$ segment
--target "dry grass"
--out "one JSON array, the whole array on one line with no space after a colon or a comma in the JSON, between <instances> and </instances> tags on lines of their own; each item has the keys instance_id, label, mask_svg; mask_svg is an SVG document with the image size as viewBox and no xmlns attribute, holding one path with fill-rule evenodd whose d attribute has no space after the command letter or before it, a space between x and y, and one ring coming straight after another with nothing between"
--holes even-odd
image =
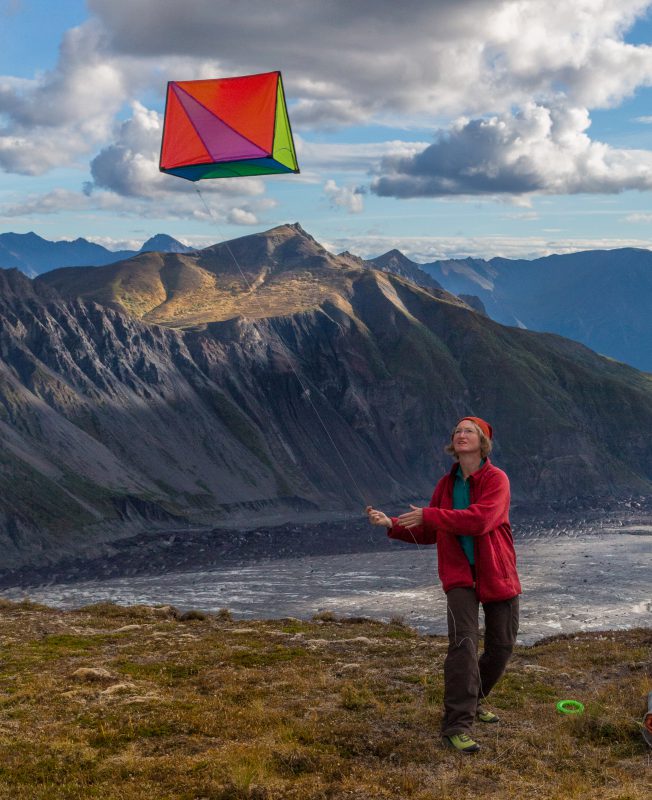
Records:
<instances>
[{"instance_id":1,"label":"dry grass","mask_svg":"<svg viewBox=\"0 0 652 800\"><path fill-rule=\"evenodd\" d=\"M3 602L0 610L2 650L0 696L0 798L39 800L61 798L101 798L105 800L232 800L409 798L415 800L489 798L642 800L649 797L652 766L637 726L646 693L651 690L650 659L651 631L642 629L553 640L519 650L492 701L504 722L476 732L484 748L476 757L464 757L443 749L438 736L445 643L440 637L419 636L399 619L385 625L358 618L237 622L227 613L178 618L173 609L122 608L105 604L71 612ZM585 715L573 718L556 713L555 701L569 696L586 703Z\"/></svg>"},{"instance_id":2,"label":"dry grass","mask_svg":"<svg viewBox=\"0 0 652 800\"><path fill-rule=\"evenodd\" d=\"M142 317L145 321L177 328L185 328L228 319L241 315L251 318L264 318L294 314L316 309L327 300L338 301L340 293L345 295L350 293L350 278L346 272L335 270L325 271L317 275L307 270L297 270L284 272L279 275L261 276L249 275L246 282L241 276L217 276L195 267L193 272L202 274L196 285L185 280L158 305L149 308L145 313L139 314L135 305L129 302L124 294L117 294L116 298L128 311Z\"/></svg>"}]
</instances>

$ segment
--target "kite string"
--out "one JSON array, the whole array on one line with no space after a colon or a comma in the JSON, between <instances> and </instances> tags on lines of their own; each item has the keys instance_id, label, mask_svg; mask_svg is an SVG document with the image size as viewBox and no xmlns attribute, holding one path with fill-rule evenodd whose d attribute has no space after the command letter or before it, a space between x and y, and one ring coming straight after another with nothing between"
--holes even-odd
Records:
<instances>
[{"instance_id":1,"label":"kite string","mask_svg":"<svg viewBox=\"0 0 652 800\"><path fill-rule=\"evenodd\" d=\"M304 383L293 365L292 360L288 359L290 368L302 390L303 395L307 399L332 446L345 468L352 482L366 507L368 503L349 467L312 400L310 396L310 390ZM253 292L252 286L226 240L223 243L249 290L250 295L257 305L262 318L265 317L262 306ZM199 188L195 187L200 199L212 221L216 222L215 218ZM457 640L456 623L452 610L448 606L447 611L453 619L454 632L454 639ZM412 530L408 527L409 532L419 551L423 550ZM476 660L476 668L478 671L479 691L484 699L479 669L479 665ZM274 328L273 317L268 317L269 326ZM465 642L465 638L459 642L455 641L456 646L460 646ZM276 329L277 336L282 341L281 333Z\"/></svg>"},{"instance_id":2,"label":"kite string","mask_svg":"<svg viewBox=\"0 0 652 800\"><path fill-rule=\"evenodd\" d=\"M348 465L316 407L311 399L309 387L301 379L290 358L288 363L293 374L302 390L302 395L307 399L333 448L337 454L357 491L366 507L368 503ZM223 244L230 255L239 272L248 288L250 296L257 304L261 319L265 318L264 311L254 292L251 284L230 247L227 240ZM214 216L199 188L195 187L196 191L200 198L211 220L216 223ZM274 328L273 317L267 317L269 323L282 343L283 339L279 331Z\"/></svg>"},{"instance_id":3,"label":"kite string","mask_svg":"<svg viewBox=\"0 0 652 800\"><path fill-rule=\"evenodd\" d=\"M287 359L290 368L302 390L303 396L307 399L327 437L338 456L350 478L352 483L366 508L369 504L357 481L351 471L347 462L335 442L311 398L309 388L305 385L294 366L291 359ZM230 255L258 308L261 318L266 318L262 306L257 297L253 292L253 288L226 239L222 244ZM201 192L200 188L196 186L195 189L209 217L217 227L217 221L209 205ZM407 528L419 552L423 549L411 529ZM275 328L273 317L267 317L270 327L274 329L280 340L283 341L279 331ZM371 541L375 543L370 531L369 536Z\"/></svg>"}]
</instances>

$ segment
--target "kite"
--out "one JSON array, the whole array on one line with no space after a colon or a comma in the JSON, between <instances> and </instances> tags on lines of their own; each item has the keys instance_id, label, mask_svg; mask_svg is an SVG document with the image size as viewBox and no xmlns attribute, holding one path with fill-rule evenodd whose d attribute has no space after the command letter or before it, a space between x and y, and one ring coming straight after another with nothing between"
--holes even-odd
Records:
<instances>
[{"instance_id":1,"label":"kite","mask_svg":"<svg viewBox=\"0 0 652 800\"><path fill-rule=\"evenodd\" d=\"M205 179L299 172L280 71L222 79L180 81L168 83L160 161L160 171L194 181Z\"/></svg>"}]
</instances>

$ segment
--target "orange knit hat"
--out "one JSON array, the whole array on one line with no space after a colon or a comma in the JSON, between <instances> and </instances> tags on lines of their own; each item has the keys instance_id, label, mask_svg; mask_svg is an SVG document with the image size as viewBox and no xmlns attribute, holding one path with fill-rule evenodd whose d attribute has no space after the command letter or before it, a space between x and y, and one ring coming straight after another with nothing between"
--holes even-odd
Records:
<instances>
[{"instance_id":1,"label":"orange knit hat","mask_svg":"<svg viewBox=\"0 0 652 800\"><path fill-rule=\"evenodd\" d=\"M483 432L488 439L492 441L493 435L493 430L491 425L487 422L481 418L477 417L470 416L466 416L459 420L458 424L465 420L469 420L475 423Z\"/></svg>"}]
</instances>

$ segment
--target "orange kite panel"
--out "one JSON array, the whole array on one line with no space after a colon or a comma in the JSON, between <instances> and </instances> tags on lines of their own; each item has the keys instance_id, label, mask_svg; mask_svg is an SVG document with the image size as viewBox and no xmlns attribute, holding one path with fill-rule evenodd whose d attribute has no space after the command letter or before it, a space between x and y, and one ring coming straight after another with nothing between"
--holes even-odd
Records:
<instances>
[{"instance_id":1,"label":"orange kite panel","mask_svg":"<svg viewBox=\"0 0 652 800\"><path fill-rule=\"evenodd\" d=\"M161 157L161 167L170 168L184 164L198 164L210 162L213 160L210 154L202 142L182 106L171 87L168 87L166 114L166 125L163 139Z\"/></svg>"},{"instance_id":2,"label":"orange kite panel","mask_svg":"<svg viewBox=\"0 0 652 800\"><path fill-rule=\"evenodd\" d=\"M258 75L211 80L181 81L176 83L223 121L251 141L271 154L273 146L274 127L277 95L278 71Z\"/></svg>"}]
</instances>

